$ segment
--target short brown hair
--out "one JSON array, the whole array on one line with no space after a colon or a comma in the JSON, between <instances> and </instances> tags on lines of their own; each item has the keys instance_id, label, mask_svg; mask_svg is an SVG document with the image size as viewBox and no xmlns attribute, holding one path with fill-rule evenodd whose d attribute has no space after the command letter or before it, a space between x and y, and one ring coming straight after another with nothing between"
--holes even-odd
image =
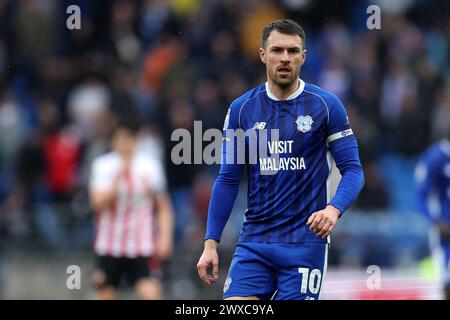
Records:
<instances>
[{"instance_id":1,"label":"short brown hair","mask_svg":"<svg viewBox=\"0 0 450 320\"><path fill-rule=\"evenodd\" d=\"M262 39L261 44L264 49L266 46L268 37L273 30L276 30L281 33L286 34L298 34L302 40L303 44L303 48L305 48L305 44L306 36L303 28L299 24L292 20L288 19L281 19L279 20L275 20L271 22L264 27L262 31Z\"/></svg>"}]
</instances>

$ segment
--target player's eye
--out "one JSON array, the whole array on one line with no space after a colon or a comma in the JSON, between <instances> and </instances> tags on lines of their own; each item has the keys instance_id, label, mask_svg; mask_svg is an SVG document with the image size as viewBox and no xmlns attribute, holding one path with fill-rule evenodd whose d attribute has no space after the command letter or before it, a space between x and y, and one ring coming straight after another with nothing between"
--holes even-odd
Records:
<instances>
[{"instance_id":1,"label":"player's eye","mask_svg":"<svg viewBox=\"0 0 450 320\"><path fill-rule=\"evenodd\" d=\"M273 47L272 52L279 53L280 53L284 50L281 48L274 48Z\"/></svg>"},{"instance_id":2,"label":"player's eye","mask_svg":"<svg viewBox=\"0 0 450 320\"><path fill-rule=\"evenodd\" d=\"M288 49L289 53L291 53L295 54L300 52L301 51L297 48L292 48Z\"/></svg>"}]
</instances>

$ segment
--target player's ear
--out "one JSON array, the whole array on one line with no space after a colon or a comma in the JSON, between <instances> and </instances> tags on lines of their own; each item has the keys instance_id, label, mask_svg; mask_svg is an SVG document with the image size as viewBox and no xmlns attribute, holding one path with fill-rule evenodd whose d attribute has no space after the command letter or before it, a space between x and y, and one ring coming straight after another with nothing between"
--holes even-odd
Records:
<instances>
[{"instance_id":1,"label":"player's ear","mask_svg":"<svg viewBox=\"0 0 450 320\"><path fill-rule=\"evenodd\" d=\"M260 48L259 51L261 61L265 64L266 64L266 53L264 48Z\"/></svg>"},{"instance_id":2,"label":"player's ear","mask_svg":"<svg viewBox=\"0 0 450 320\"><path fill-rule=\"evenodd\" d=\"M306 58L307 51L305 48L302 52L302 66L304 62L305 62Z\"/></svg>"}]
</instances>

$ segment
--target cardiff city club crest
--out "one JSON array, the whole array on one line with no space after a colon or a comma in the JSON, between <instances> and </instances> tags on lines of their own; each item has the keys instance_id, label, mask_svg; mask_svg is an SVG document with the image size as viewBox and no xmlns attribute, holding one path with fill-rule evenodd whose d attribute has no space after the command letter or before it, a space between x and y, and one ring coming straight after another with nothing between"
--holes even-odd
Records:
<instances>
[{"instance_id":1,"label":"cardiff city club crest","mask_svg":"<svg viewBox=\"0 0 450 320\"><path fill-rule=\"evenodd\" d=\"M295 122L297 125L297 129L303 133L310 131L313 123L314 122L311 116L310 115L302 116L299 116Z\"/></svg>"},{"instance_id":2,"label":"cardiff city club crest","mask_svg":"<svg viewBox=\"0 0 450 320\"><path fill-rule=\"evenodd\" d=\"M223 292L226 293L228 290L232 282L232 278L231 277L227 277L225 281Z\"/></svg>"}]
</instances>

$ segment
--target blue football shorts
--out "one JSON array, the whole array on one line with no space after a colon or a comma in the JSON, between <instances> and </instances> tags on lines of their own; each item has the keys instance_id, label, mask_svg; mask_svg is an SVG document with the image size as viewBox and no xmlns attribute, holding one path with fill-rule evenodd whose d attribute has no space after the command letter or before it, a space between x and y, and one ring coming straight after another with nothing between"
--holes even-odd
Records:
<instances>
[{"instance_id":1,"label":"blue football shorts","mask_svg":"<svg viewBox=\"0 0 450 320\"><path fill-rule=\"evenodd\" d=\"M329 244L317 242L299 243L267 243L247 242L237 244L236 248L223 289L223 298L255 296L263 300L273 299L278 300L318 300L326 271Z\"/></svg>"}]
</instances>

